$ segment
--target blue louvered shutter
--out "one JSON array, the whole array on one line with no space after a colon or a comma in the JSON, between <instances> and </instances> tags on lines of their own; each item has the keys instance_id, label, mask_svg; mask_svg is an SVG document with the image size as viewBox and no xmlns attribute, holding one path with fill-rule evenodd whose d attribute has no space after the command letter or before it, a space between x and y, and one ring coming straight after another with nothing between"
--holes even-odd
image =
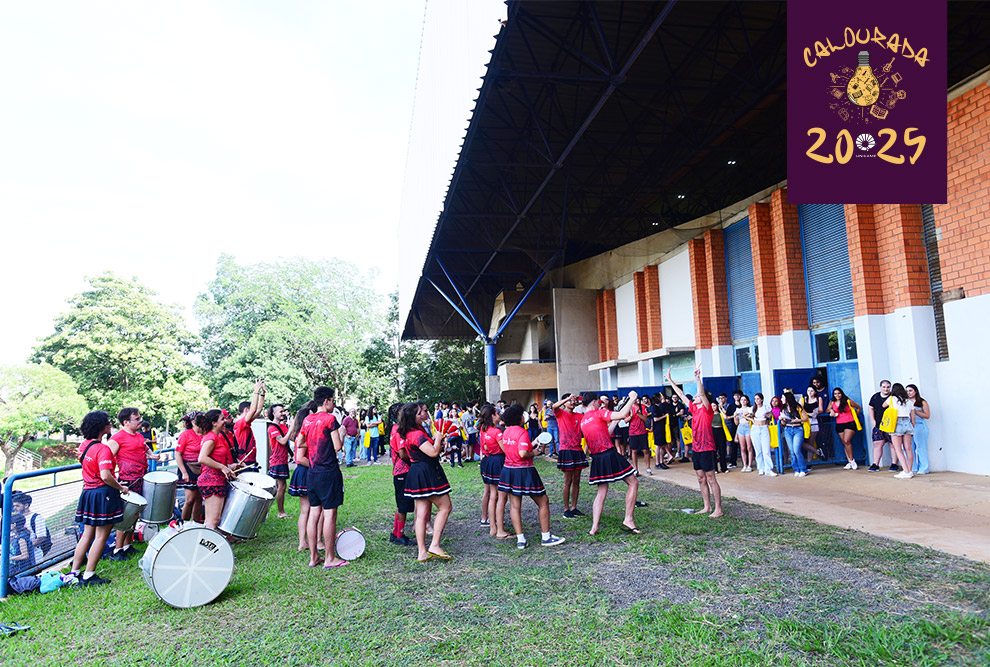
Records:
<instances>
[{"instance_id":1,"label":"blue louvered shutter","mask_svg":"<svg viewBox=\"0 0 990 667\"><path fill-rule=\"evenodd\" d=\"M758 326L749 220L746 218L724 229L724 240L730 311L730 322L731 334L734 341L755 338L758 334Z\"/></svg>"},{"instance_id":2,"label":"blue louvered shutter","mask_svg":"<svg viewBox=\"0 0 990 667\"><path fill-rule=\"evenodd\" d=\"M809 320L811 326L837 320L848 319L854 317L854 307L845 217L843 206L834 204L798 205L803 246Z\"/></svg>"}]
</instances>

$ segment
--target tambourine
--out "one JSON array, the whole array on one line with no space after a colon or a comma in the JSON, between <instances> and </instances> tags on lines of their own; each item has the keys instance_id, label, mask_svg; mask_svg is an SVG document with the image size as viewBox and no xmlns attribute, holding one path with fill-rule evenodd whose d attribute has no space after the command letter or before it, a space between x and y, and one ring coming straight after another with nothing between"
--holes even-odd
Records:
<instances>
[{"instance_id":1,"label":"tambourine","mask_svg":"<svg viewBox=\"0 0 990 667\"><path fill-rule=\"evenodd\" d=\"M545 451L546 447L553 442L553 436L548 432L542 432L535 438L534 442L535 448L540 452Z\"/></svg>"}]
</instances>

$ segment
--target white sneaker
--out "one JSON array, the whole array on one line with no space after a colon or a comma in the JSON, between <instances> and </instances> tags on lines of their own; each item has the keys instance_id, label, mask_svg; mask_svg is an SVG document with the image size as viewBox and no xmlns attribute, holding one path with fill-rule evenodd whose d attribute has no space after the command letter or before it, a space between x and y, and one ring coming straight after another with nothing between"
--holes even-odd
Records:
<instances>
[{"instance_id":1,"label":"white sneaker","mask_svg":"<svg viewBox=\"0 0 990 667\"><path fill-rule=\"evenodd\" d=\"M646 470L647 474L652 475L652 469L648 467Z\"/></svg>"},{"instance_id":2,"label":"white sneaker","mask_svg":"<svg viewBox=\"0 0 990 667\"><path fill-rule=\"evenodd\" d=\"M849 470L852 469L852 461L848 462L847 463L844 467L845 470Z\"/></svg>"},{"instance_id":3,"label":"white sneaker","mask_svg":"<svg viewBox=\"0 0 990 667\"><path fill-rule=\"evenodd\" d=\"M903 479L909 478L911 476L910 473L907 473L903 471L897 473L893 476L894 478Z\"/></svg>"},{"instance_id":4,"label":"white sneaker","mask_svg":"<svg viewBox=\"0 0 990 667\"><path fill-rule=\"evenodd\" d=\"M858 469L858 464L854 461L849 461L851 468L851 470L855 470Z\"/></svg>"},{"instance_id":5,"label":"white sneaker","mask_svg":"<svg viewBox=\"0 0 990 667\"><path fill-rule=\"evenodd\" d=\"M752 468L749 466L745 466L744 468L743 466L742 472L752 472Z\"/></svg>"},{"instance_id":6,"label":"white sneaker","mask_svg":"<svg viewBox=\"0 0 990 667\"><path fill-rule=\"evenodd\" d=\"M794 474L798 477L804 477L808 474L805 472L799 472Z\"/></svg>"},{"instance_id":7,"label":"white sneaker","mask_svg":"<svg viewBox=\"0 0 990 667\"><path fill-rule=\"evenodd\" d=\"M775 477L779 475L773 470L769 470L767 471L766 471L765 475L771 477Z\"/></svg>"},{"instance_id":8,"label":"white sneaker","mask_svg":"<svg viewBox=\"0 0 990 667\"><path fill-rule=\"evenodd\" d=\"M759 469L758 474L759 476L763 476L765 474L764 471L760 470Z\"/></svg>"}]
</instances>

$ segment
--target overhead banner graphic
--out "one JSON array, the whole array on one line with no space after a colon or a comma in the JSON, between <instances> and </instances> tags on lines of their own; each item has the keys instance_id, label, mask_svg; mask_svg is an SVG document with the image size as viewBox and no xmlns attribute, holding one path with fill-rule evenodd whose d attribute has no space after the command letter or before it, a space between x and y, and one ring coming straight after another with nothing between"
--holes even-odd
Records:
<instances>
[{"instance_id":1,"label":"overhead banner graphic","mask_svg":"<svg viewBox=\"0 0 990 667\"><path fill-rule=\"evenodd\" d=\"M892 0L820 2L790 0L787 5L787 170L789 203L878 204L924 204L945 203L947 194L947 6L945 0L928 0L908 6Z\"/></svg>"}]
</instances>

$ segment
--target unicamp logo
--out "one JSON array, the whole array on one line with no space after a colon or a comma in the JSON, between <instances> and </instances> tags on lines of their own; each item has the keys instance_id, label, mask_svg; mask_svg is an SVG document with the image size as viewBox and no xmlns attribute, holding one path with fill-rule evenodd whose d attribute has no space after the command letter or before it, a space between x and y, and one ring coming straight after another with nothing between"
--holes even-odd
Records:
<instances>
[{"instance_id":1,"label":"unicamp logo","mask_svg":"<svg viewBox=\"0 0 990 667\"><path fill-rule=\"evenodd\" d=\"M876 143L874 137L868 133L862 133L857 137L855 142L856 146L860 151L868 153L875 147Z\"/></svg>"}]
</instances>

